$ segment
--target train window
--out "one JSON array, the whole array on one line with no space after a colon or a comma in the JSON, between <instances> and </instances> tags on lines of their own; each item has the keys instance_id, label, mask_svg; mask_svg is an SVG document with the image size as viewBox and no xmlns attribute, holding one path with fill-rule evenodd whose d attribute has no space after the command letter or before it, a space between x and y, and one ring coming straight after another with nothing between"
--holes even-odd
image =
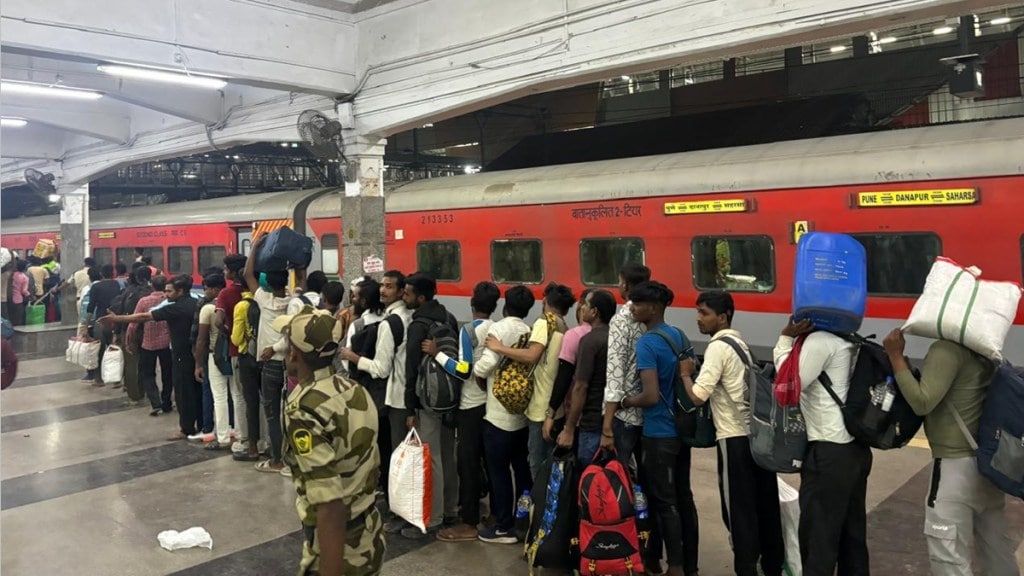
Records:
<instances>
[{"instance_id":1,"label":"train window","mask_svg":"<svg viewBox=\"0 0 1024 576\"><path fill-rule=\"evenodd\" d=\"M641 264L645 262L645 249L643 240L639 238L593 238L580 241L580 265L582 282L589 286L616 286L618 282L618 272L624 264L633 262Z\"/></svg>"},{"instance_id":2,"label":"train window","mask_svg":"<svg viewBox=\"0 0 1024 576\"><path fill-rule=\"evenodd\" d=\"M417 243L417 270L430 273L436 280L453 282L461 280L461 247L459 241L425 241Z\"/></svg>"},{"instance_id":3,"label":"train window","mask_svg":"<svg viewBox=\"0 0 1024 576\"><path fill-rule=\"evenodd\" d=\"M731 236L709 237L695 237L691 244L693 277L695 288L702 290L714 290L768 292L774 290L776 284L774 258L774 244L769 236Z\"/></svg>"},{"instance_id":4,"label":"train window","mask_svg":"<svg viewBox=\"0 0 1024 576\"><path fill-rule=\"evenodd\" d=\"M941 239L934 233L885 233L883 234L849 234L865 247L867 259L867 286L869 294L883 296L918 295L922 293L926 278L935 260L942 252Z\"/></svg>"},{"instance_id":5,"label":"train window","mask_svg":"<svg viewBox=\"0 0 1024 576\"><path fill-rule=\"evenodd\" d=\"M151 260L150 264L158 269L162 270L164 262L162 247L145 247L143 250L143 256L148 256ZM137 257L134 248L117 248L116 253L117 261L125 264L129 270Z\"/></svg>"},{"instance_id":6,"label":"train window","mask_svg":"<svg viewBox=\"0 0 1024 576\"><path fill-rule=\"evenodd\" d=\"M147 256L151 258L150 265L161 271L164 269L164 255L162 247L154 247L144 249L144 256Z\"/></svg>"},{"instance_id":7,"label":"train window","mask_svg":"<svg viewBox=\"0 0 1024 576\"><path fill-rule=\"evenodd\" d=\"M113 252L111 248L95 248L93 251L93 257L96 261L96 265L101 267L106 264L113 264Z\"/></svg>"},{"instance_id":8,"label":"train window","mask_svg":"<svg viewBox=\"0 0 1024 576\"><path fill-rule=\"evenodd\" d=\"M337 275L339 271L339 240L337 234L324 234L321 239L321 270L326 274Z\"/></svg>"},{"instance_id":9,"label":"train window","mask_svg":"<svg viewBox=\"0 0 1024 576\"><path fill-rule=\"evenodd\" d=\"M508 283L540 283L543 279L542 256L542 243L538 240L494 240L491 245L491 257L492 277L495 282Z\"/></svg>"},{"instance_id":10,"label":"train window","mask_svg":"<svg viewBox=\"0 0 1024 576\"><path fill-rule=\"evenodd\" d=\"M168 261L167 272L172 275L183 274L193 274L193 255L191 247L183 246L173 246L168 248Z\"/></svg>"},{"instance_id":11,"label":"train window","mask_svg":"<svg viewBox=\"0 0 1024 576\"><path fill-rule=\"evenodd\" d=\"M135 260L136 256L133 248L116 248L116 261L124 264L129 270L131 265Z\"/></svg>"},{"instance_id":12,"label":"train window","mask_svg":"<svg viewBox=\"0 0 1024 576\"><path fill-rule=\"evenodd\" d=\"M1022 235L1020 240L1021 250L1021 257L1022 273L1022 277L1024 277L1024 235Z\"/></svg>"},{"instance_id":13,"label":"train window","mask_svg":"<svg viewBox=\"0 0 1024 576\"><path fill-rule=\"evenodd\" d=\"M221 246L203 246L198 248L198 252L199 270L202 275L209 268L217 268L223 271L224 263L224 259L227 255L225 247Z\"/></svg>"}]
</instances>

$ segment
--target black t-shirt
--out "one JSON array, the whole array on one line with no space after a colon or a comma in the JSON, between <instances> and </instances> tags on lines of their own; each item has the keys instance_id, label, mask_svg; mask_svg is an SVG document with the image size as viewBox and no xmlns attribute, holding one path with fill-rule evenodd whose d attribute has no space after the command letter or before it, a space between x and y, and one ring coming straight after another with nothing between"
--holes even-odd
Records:
<instances>
[{"instance_id":1,"label":"black t-shirt","mask_svg":"<svg viewBox=\"0 0 1024 576\"><path fill-rule=\"evenodd\" d=\"M115 297L122 293L122 289L121 285L117 280L111 279L106 279L98 282L90 288L89 299L90 301L86 312L92 312L95 318L103 317L107 315L107 311L111 306Z\"/></svg>"},{"instance_id":2,"label":"black t-shirt","mask_svg":"<svg viewBox=\"0 0 1024 576\"><path fill-rule=\"evenodd\" d=\"M580 340L577 357L575 380L588 382L588 386L579 425L580 430L591 431L602 428L602 410L604 402L604 391L606 383L606 374L609 328L605 325L592 330Z\"/></svg>"},{"instance_id":3,"label":"black t-shirt","mask_svg":"<svg viewBox=\"0 0 1024 576\"><path fill-rule=\"evenodd\" d=\"M191 356L190 335L197 304L196 300L189 295L185 295L177 300L163 307L154 309L150 312L154 321L167 321L172 349L175 355L184 355Z\"/></svg>"}]
</instances>

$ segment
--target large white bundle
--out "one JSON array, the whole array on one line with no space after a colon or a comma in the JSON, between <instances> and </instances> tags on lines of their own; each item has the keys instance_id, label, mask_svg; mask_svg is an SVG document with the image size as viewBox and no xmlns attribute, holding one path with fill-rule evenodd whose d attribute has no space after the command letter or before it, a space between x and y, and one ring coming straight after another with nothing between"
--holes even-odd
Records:
<instances>
[{"instance_id":1,"label":"large white bundle","mask_svg":"<svg viewBox=\"0 0 1024 576\"><path fill-rule=\"evenodd\" d=\"M799 492L782 479L781 475L777 477L785 552L784 575L789 576L802 576L802 564L799 543L799 525L800 515Z\"/></svg>"},{"instance_id":2,"label":"large white bundle","mask_svg":"<svg viewBox=\"0 0 1024 576\"><path fill-rule=\"evenodd\" d=\"M402 443L393 451L390 464L389 477L389 505L392 512L425 532L431 519L432 491L432 472L430 448L428 444L422 442L414 427Z\"/></svg>"},{"instance_id":3,"label":"large white bundle","mask_svg":"<svg viewBox=\"0 0 1024 576\"><path fill-rule=\"evenodd\" d=\"M101 368L101 382L108 383L114 383L121 382L123 370L123 356L120 347L110 344L104 353Z\"/></svg>"},{"instance_id":4,"label":"large white bundle","mask_svg":"<svg viewBox=\"0 0 1024 576\"><path fill-rule=\"evenodd\" d=\"M71 361L88 370L96 369L99 365L99 359L100 341L80 341L74 352L75 358Z\"/></svg>"},{"instance_id":5,"label":"large white bundle","mask_svg":"<svg viewBox=\"0 0 1024 576\"><path fill-rule=\"evenodd\" d=\"M964 268L949 258L939 257L935 262L927 278L923 293L916 303L903 329L906 333L920 336L957 342L978 353L994 360L1001 360L1003 344L1015 318L1022 292L1021 285L1015 282L980 280L981 272L977 267Z\"/></svg>"}]
</instances>

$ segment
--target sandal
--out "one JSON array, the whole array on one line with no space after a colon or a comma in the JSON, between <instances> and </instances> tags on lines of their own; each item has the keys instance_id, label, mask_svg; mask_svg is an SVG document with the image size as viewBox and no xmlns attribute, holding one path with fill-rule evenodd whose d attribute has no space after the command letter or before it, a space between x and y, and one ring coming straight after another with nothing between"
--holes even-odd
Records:
<instances>
[{"instance_id":1,"label":"sandal","mask_svg":"<svg viewBox=\"0 0 1024 576\"><path fill-rule=\"evenodd\" d=\"M282 468L275 468L271 467L271 460L267 459L259 462L255 465L255 469L260 472L271 473L279 474Z\"/></svg>"}]
</instances>

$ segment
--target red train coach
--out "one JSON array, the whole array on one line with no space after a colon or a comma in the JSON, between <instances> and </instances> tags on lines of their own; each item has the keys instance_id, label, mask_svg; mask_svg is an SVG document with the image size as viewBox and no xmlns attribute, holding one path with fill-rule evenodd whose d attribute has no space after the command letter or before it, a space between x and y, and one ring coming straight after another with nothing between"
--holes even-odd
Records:
<instances>
[{"instance_id":1,"label":"red train coach","mask_svg":"<svg viewBox=\"0 0 1024 576\"><path fill-rule=\"evenodd\" d=\"M487 279L504 286L524 282L539 294L547 282L614 289L620 264L643 260L677 295L668 319L687 330L698 343L692 307L699 289L723 288L734 293L738 309L736 324L765 360L789 312L796 239L808 230L852 233L866 246L869 262L869 309L862 333L883 335L907 316L935 257L940 254L981 267L988 278L1021 281L1024 262L1024 169L1018 154L1024 147L1024 118L530 169L418 181L389 190L386 223L386 268L431 271L438 279L442 301L460 318L469 318L468 298L476 282ZM298 222L316 241L313 267L334 276L340 269L340 191L319 189L93 213L91 240L97 260L131 260L133 247L142 246L163 257L166 271L197 273L229 252L247 251L252 232ZM23 249L58 229L55 217L25 219L3 224L3 245ZM1019 310L1005 349L1010 360L1024 363L1024 311ZM909 353L920 358L927 343L911 337Z\"/></svg>"}]
</instances>

